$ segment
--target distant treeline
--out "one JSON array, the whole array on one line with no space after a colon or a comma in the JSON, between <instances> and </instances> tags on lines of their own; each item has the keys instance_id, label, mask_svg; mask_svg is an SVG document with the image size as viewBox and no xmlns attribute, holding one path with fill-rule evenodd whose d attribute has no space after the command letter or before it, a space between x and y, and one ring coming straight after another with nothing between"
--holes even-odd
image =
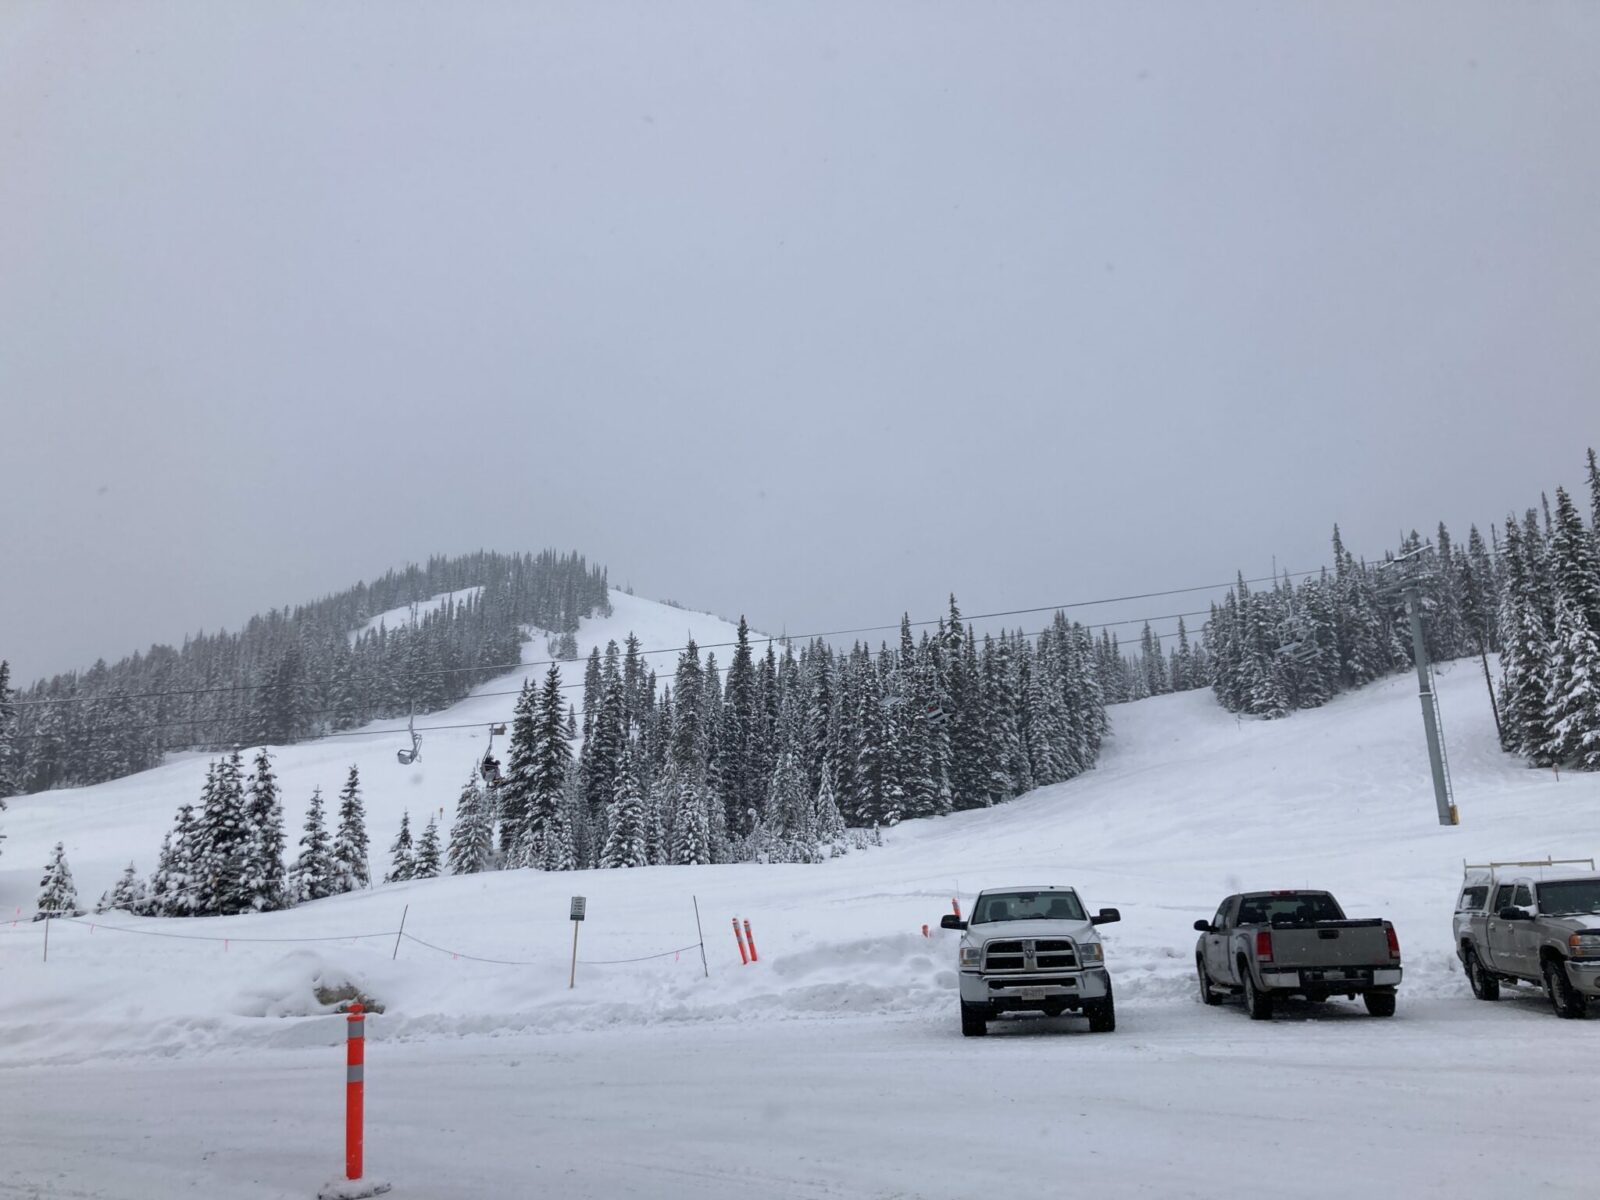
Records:
<instances>
[{"instance_id":1,"label":"distant treeline","mask_svg":"<svg viewBox=\"0 0 1600 1200\"><path fill-rule=\"evenodd\" d=\"M1230 711L1272 718L1319 705L1343 691L1415 665L1402 588L1414 584L1422 602L1426 646L1433 661L1472 656L1500 653L1502 670L1497 705L1503 747L1536 763L1600 770L1600 472L1592 449L1588 453L1589 522L1564 488L1498 529L1491 525L1488 543L1474 525L1463 548L1441 523L1431 550L1414 531L1380 563L1360 562L1347 552L1334 528L1332 571L1252 592L1241 580L1212 612L1205 633L1216 697Z\"/></svg>"},{"instance_id":2,"label":"distant treeline","mask_svg":"<svg viewBox=\"0 0 1600 1200\"><path fill-rule=\"evenodd\" d=\"M992 805L1039 786L1071 778L1095 765L1106 728L1094 639L1060 615L1036 638L1009 633L977 639L952 600L949 614L917 639L904 619L898 644L839 651L818 640L799 647L769 641L758 655L743 620L726 669L692 643L681 653L672 679L660 684L644 664L637 638L590 655L581 714L564 707L556 674L526 685L518 705L502 781L490 789L469 781L461 797L450 849L451 869L466 872L504 865L552 869L741 861L813 861L845 850L861 831L921 817Z\"/></svg>"},{"instance_id":3,"label":"distant treeline","mask_svg":"<svg viewBox=\"0 0 1600 1200\"><path fill-rule=\"evenodd\" d=\"M28 792L108 780L155 766L165 751L179 748L224 749L237 745L284 744L380 718L436 711L519 659L525 624L558 634L574 631L581 617L609 610L606 571L577 555L546 551L536 554L477 553L458 557L437 557L306 605L254 617L237 633L196 634L177 648L158 645L117 662L40 681L12 696L10 721L0 711L0 787ZM355 636L377 614L462 590L469 594L394 628L379 627Z\"/></svg>"}]
</instances>

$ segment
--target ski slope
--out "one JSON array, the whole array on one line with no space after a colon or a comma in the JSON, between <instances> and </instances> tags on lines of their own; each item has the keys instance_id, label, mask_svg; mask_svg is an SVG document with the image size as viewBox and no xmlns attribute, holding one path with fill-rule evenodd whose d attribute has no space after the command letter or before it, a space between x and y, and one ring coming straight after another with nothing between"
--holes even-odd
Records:
<instances>
[{"instance_id":1,"label":"ski slope","mask_svg":"<svg viewBox=\"0 0 1600 1200\"><path fill-rule=\"evenodd\" d=\"M337 1168L342 1022L313 996L315 985L355 984L387 1007L369 1023L369 1163L404 1195L958 1197L1006 1186L1054 1194L1065 1180L1103 1195L1225 1195L1253 1180L1292 1179L1292 1195L1577 1193L1588 1179L1584 1106L1598 1021L1562 1022L1528 989L1492 1006L1471 999L1450 949L1450 913L1463 859L1591 854L1600 842L1600 778L1530 771L1499 753L1477 664L1443 667L1439 690L1462 827L1437 826L1413 678L1396 677L1279 723L1235 719L1198 692L1113 708L1114 735L1098 770L998 808L895 827L880 847L815 866L739 865L546 875L524 871L383 886L276 914L179 922L53 923L47 964L39 925L0 925L0 1194L158 1197L189 1188L227 1197L307 1196ZM1383 915L1396 923L1408 970L1395 1019L1375 1022L1356 1003L1290 1004L1266 1026L1194 1000L1192 923L1232 890L1283 886L1333 889L1353 915ZM951 934L919 929L987 885L1070 881L1092 907L1119 906L1125 920L1103 930L1118 997L1119 1031L1090 1037L1077 1020L1004 1022L983 1042L959 1038ZM155 846L180 797L198 791L203 759L95 788L19 800L7 816L0 900L26 907L50 843L62 837L90 899L140 845ZM286 747L277 760L291 798L361 762L375 848L387 844L402 807L449 802L484 743L470 731L429 737L416 770L396 767L391 743ZM583 647L634 628L647 647L732 638L721 622L618 595L616 616L583 629ZM568 989L571 894L588 896L576 988ZM509 713L510 699L478 696L428 723ZM762 962L741 967L728 920L751 919ZM695 948L695 900L705 925L708 978ZM224 943L147 936L151 930L230 939Z\"/></svg>"},{"instance_id":2,"label":"ski slope","mask_svg":"<svg viewBox=\"0 0 1600 1200\"><path fill-rule=\"evenodd\" d=\"M459 791L484 754L491 724L510 722L522 679L542 680L548 661L545 632L531 629L532 638L522 646L522 661L532 666L487 682L450 708L416 717L417 726L464 726L423 733L422 760L406 768L396 763L396 750L410 745L405 718L376 721L350 733L271 750L285 808L285 830L292 862L312 789L320 786L332 815L350 764L360 767L375 878L381 878L403 810L409 810L418 831L431 811L447 830ZM81 900L90 908L132 860L141 875L148 875L182 802L198 803L210 755L184 751L154 770L102 784L11 799L0 821L0 914L32 913L43 868L55 840L63 840ZM721 618L671 607L612 589L612 616L588 618L579 623L579 659L559 666L570 703L581 708L585 662L591 650L615 640L621 647L631 631L648 651L647 666L670 681L680 649L691 636L699 645L731 643L738 630ZM369 627L403 625L411 618L411 605L374 616ZM419 614L468 597L471 589L434 597L416 606ZM494 745L502 760L508 742L502 735ZM732 651L714 651L724 664ZM246 769L253 752L245 747Z\"/></svg>"}]
</instances>

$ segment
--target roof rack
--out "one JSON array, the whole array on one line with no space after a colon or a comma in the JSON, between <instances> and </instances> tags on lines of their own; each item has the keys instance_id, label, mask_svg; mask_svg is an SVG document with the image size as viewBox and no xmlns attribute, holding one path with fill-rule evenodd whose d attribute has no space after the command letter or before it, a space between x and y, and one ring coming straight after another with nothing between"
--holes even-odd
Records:
<instances>
[{"instance_id":1,"label":"roof rack","mask_svg":"<svg viewBox=\"0 0 1600 1200\"><path fill-rule=\"evenodd\" d=\"M1471 864L1463 860L1463 870L1479 870L1506 867L1550 867L1558 865L1577 865L1586 864L1591 871L1595 870L1595 858L1579 858L1558 860L1548 857L1543 860L1515 861L1493 861L1483 864Z\"/></svg>"}]
</instances>

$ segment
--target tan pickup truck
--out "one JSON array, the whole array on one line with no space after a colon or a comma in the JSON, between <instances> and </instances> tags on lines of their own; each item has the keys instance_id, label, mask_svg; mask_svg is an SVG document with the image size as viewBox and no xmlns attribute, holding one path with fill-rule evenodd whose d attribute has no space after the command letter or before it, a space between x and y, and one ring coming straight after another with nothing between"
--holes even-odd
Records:
<instances>
[{"instance_id":1,"label":"tan pickup truck","mask_svg":"<svg viewBox=\"0 0 1600 1200\"><path fill-rule=\"evenodd\" d=\"M1466 867L1453 921L1457 952L1475 996L1488 1002L1499 998L1501 983L1542 985L1558 1017L1572 1019L1584 1016L1590 999L1600 995L1600 875L1594 871L1594 859L1546 860L1528 862L1498 862Z\"/></svg>"}]
</instances>

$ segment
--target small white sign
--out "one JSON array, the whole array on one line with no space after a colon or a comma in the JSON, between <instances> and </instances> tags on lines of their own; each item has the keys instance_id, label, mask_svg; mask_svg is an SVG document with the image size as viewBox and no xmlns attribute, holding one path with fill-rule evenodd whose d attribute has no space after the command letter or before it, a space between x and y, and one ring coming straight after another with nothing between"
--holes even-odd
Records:
<instances>
[{"instance_id":1,"label":"small white sign","mask_svg":"<svg viewBox=\"0 0 1600 1200\"><path fill-rule=\"evenodd\" d=\"M574 896L571 900L571 908L570 919L574 921L581 921L585 918L586 898L582 896Z\"/></svg>"}]
</instances>

